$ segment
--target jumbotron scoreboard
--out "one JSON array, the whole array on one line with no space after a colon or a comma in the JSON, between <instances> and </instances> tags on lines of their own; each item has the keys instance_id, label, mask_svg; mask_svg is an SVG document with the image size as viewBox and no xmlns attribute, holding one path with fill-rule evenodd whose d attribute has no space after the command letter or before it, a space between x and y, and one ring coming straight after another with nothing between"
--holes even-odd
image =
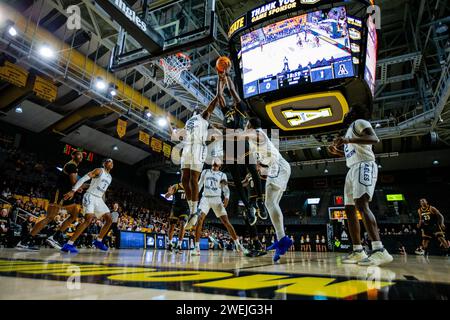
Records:
<instances>
[{"instance_id":1,"label":"jumbotron scoreboard","mask_svg":"<svg viewBox=\"0 0 450 320\"><path fill-rule=\"evenodd\" d=\"M338 1L316 0L277 0L260 5L239 17L230 25L229 34L231 55L237 75L237 81L240 93L249 103L254 112L268 125L281 130L286 134L299 134L332 131L341 128L344 117L353 103L363 103L371 108L374 91L377 55L377 37L376 22L371 13L376 11L371 1L357 0Z\"/></svg>"}]
</instances>

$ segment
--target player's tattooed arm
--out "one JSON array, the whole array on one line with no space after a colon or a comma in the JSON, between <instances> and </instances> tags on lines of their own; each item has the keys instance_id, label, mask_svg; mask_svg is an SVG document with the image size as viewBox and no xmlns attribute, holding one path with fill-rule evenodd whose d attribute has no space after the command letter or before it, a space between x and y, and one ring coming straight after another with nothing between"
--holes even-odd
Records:
<instances>
[{"instance_id":1,"label":"player's tattooed arm","mask_svg":"<svg viewBox=\"0 0 450 320\"><path fill-rule=\"evenodd\" d=\"M69 180L70 178L71 185L75 185L77 181L77 173L70 173L69 176Z\"/></svg>"},{"instance_id":2,"label":"player's tattooed arm","mask_svg":"<svg viewBox=\"0 0 450 320\"><path fill-rule=\"evenodd\" d=\"M209 119L217 104L219 100L219 96L216 96L210 103L207 108L202 114L202 117L206 120L208 120Z\"/></svg>"},{"instance_id":3,"label":"player's tattooed arm","mask_svg":"<svg viewBox=\"0 0 450 320\"><path fill-rule=\"evenodd\" d=\"M226 84L232 96L235 103L237 104L241 102L241 98L239 96L237 92L234 84L229 74L226 74L225 77Z\"/></svg>"},{"instance_id":4,"label":"player's tattooed arm","mask_svg":"<svg viewBox=\"0 0 450 320\"><path fill-rule=\"evenodd\" d=\"M219 74L219 77L217 82L217 86L216 93L218 98L218 102L220 105L220 106L222 109L226 107L226 105L223 93L224 93L224 89L226 84L226 80L223 75Z\"/></svg>"},{"instance_id":5,"label":"player's tattooed arm","mask_svg":"<svg viewBox=\"0 0 450 320\"><path fill-rule=\"evenodd\" d=\"M84 183L91 179L96 177L100 175L101 173L101 169L99 168L97 168L95 169L79 179L73 187L71 191L70 191L64 195L64 200L72 199L76 191L82 187Z\"/></svg>"}]
</instances>

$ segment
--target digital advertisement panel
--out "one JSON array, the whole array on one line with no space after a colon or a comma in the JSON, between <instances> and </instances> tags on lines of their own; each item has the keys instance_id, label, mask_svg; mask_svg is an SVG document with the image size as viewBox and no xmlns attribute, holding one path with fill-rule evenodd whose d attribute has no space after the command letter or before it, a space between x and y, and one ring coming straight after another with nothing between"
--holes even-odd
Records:
<instances>
[{"instance_id":1,"label":"digital advertisement panel","mask_svg":"<svg viewBox=\"0 0 450 320\"><path fill-rule=\"evenodd\" d=\"M286 19L266 26L241 36L241 45L242 65L241 69L244 89L244 97L248 97L290 86L302 84L342 78L353 77L354 73L352 58L352 51L348 27L346 7L337 7L329 10L321 10Z\"/></svg>"},{"instance_id":2,"label":"digital advertisement panel","mask_svg":"<svg viewBox=\"0 0 450 320\"><path fill-rule=\"evenodd\" d=\"M370 16L368 22L368 35L366 57L365 68L365 72L364 77L368 84L373 96L375 92L376 69L377 59L377 36L376 27Z\"/></svg>"}]
</instances>

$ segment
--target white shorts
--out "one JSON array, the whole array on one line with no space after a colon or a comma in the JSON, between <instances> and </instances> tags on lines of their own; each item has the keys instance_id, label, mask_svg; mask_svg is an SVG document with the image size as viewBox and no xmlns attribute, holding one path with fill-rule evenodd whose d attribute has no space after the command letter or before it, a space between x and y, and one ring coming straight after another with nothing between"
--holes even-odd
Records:
<instances>
[{"instance_id":1,"label":"white shorts","mask_svg":"<svg viewBox=\"0 0 450 320\"><path fill-rule=\"evenodd\" d=\"M203 166L206 159L207 151L207 146L200 144L188 144L184 145L181 157L181 169L188 169L199 172L202 172Z\"/></svg>"},{"instance_id":2,"label":"white shorts","mask_svg":"<svg viewBox=\"0 0 450 320\"><path fill-rule=\"evenodd\" d=\"M85 193L83 197L83 210L84 214L95 214L96 218L100 218L105 214L110 213L109 209L106 205L101 197L95 196L89 193Z\"/></svg>"},{"instance_id":3,"label":"white shorts","mask_svg":"<svg viewBox=\"0 0 450 320\"><path fill-rule=\"evenodd\" d=\"M350 168L347 174L345 182L344 193L344 201L345 205L355 205L354 199L359 199L365 194L369 194L369 201L371 201L375 190L376 180L377 182L378 169L377 165L373 160L368 162L361 162L354 165Z\"/></svg>"},{"instance_id":4,"label":"white shorts","mask_svg":"<svg viewBox=\"0 0 450 320\"><path fill-rule=\"evenodd\" d=\"M266 186L269 184L272 184L280 188L283 192L287 189L287 185L291 174L291 168L288 162L284 158L280 158L280 160L269 166L267 175Z\"/></svg>"},{"instance_id":5,"label":"white shorts","mask_svg":"<svg viewBox=\"0 0 450 320\"><path fill-rule=\"evenodd\" d=\"M222 201L221 197L207 197L203 196L200 201L199 206L201 212L206 214L206 216L211 208L214 212L217 218L227 215L227 213Z\"/></svg>"}]
</instances>

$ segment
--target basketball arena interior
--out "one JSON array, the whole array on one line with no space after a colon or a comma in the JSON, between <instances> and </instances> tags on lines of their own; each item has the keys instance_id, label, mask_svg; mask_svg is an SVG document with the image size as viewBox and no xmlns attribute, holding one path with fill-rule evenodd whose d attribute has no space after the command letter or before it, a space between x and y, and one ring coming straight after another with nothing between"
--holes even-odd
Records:
<instances>
[{"instance_id":1,"label":"basketball arena interior","mask_svg":"<svg viewBox=\"0 0 450 320\"><path fill-rule=\"evenodd\" d=\"M232 300L436 300L450 299L450 196L450 1L437 0L274 0L0 0L0 300Z\"/></svg>"}]
</instances>

